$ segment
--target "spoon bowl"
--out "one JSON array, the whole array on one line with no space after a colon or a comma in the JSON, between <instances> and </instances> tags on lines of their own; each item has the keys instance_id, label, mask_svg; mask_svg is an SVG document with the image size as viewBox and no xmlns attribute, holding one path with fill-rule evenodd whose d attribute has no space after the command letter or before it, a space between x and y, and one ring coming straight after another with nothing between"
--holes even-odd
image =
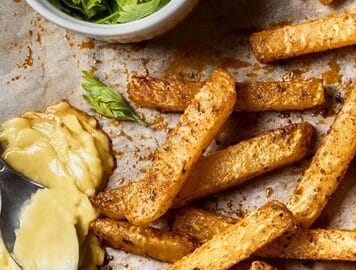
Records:
<instances>
[{"instance_id":1,"label":"spoon bowl","mask_svg":"<svg viewBox=\"0 0 356 270\"><path fill-rule=\"evenodd\" d=\"M16 172L6 164L4 160L0 158L0 189L1 193L0 216L0 226L1 234L4 244L10 255L14 258L13 254L16 237L16 230L19 226L19 223L21 211L25 204L30 201L32 195L45 187L35 182Z\"/></svg>"}]
</instances>

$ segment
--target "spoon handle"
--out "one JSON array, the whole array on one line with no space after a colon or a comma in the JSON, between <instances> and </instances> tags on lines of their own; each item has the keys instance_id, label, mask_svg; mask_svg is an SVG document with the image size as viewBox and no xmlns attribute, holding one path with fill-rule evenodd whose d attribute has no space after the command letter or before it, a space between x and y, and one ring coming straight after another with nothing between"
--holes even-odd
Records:
<instances>
[{"instance_id":1,"label":"spoon handle","mask_svg":"<svg viewBox=\"0 0 356 270\"><path fill-rule=\"evenodd\" d=\"M6 168L6 166L2 158L0 156L0 174L3 173L3 172Z\"/></svg>"}]
</instances>

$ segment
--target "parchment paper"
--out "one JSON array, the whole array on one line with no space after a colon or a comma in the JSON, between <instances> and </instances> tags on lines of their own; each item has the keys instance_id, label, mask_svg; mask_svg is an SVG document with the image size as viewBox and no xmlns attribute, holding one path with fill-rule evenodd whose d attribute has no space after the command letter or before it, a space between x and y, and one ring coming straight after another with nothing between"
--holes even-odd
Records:
<instances>
[{"instance_id":1,"label":"parchment paper","mask_svg":"<svg viewBox=\"0 0 356 270\"><path fill-rule=\"evenodd\" d=\"M328 129L340 105L338 104L344 93L344 85L356 79L355 66L355 48L345 48L270 65L261 65L254 58L248 45L248 34L256 30L279 24L294 23L321 17L331 13L341 13L345 10L356 7L355 0L338 1L331 7L322 6L317 0L238 0L203 0L188 19L171 32L157 39L132 45L108 44L88 39L60 28L39 16L21 0L2 0L0 4L0 122L29 110L40 110L61 99L69 99L72 104L94 115L80 96L83 92L80 86L80 71L90 69L107 83L114 86L125 95L127 79L133 72L155 76L167 75L198 80L206 78L215 66L225 64L238 81L251 80L286 79L299 76L306 78L316 77L325 79L327 95L327 106L303 112L234 113L218 136L219 145L213 142L208 151L215 151L269 129L295 122L308 121L313 124L317 131L315 147ZM135 108L152 125L148 129L135 124L98 117L100 124L112 139L117 159L117 168L109 183L109 187L121 185L141 178L151 161L151 154L164 140L167 130L173 127L179 115L140 108ZM274 198L286 202L298 179L310 160L306 160L295 165L274 172L214 197L201 201L200 206L225 214L238 217ZM315 227L356 229L356 161L354 161L336 193L331 200ZM167 264L108 248L107 252L115 258L109 264L114 269L164 269ZM355 265L350 263L268 260L281 269L356 269Z\"/></svg>"}]
</instances>

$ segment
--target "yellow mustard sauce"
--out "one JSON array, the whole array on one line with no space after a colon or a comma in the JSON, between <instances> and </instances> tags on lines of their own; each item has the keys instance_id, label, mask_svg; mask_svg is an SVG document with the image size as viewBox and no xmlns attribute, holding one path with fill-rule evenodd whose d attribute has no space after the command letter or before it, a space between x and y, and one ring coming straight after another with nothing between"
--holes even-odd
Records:
<instances>
[{"instance_id":1,"label":"yellow mustard sauce","mask_svg":"<svg viewBox=\"0 0 356 270\"><path fill-rule=\"evenodd\" d=\"M97 239L89 233L89 223L98 217L98 213L92 206L88 197L94 195L96 191L102 188L113 169L114 162L110 149L110 143L108 137L98 127L95 119L76 109L66 102L61 102L47 108L45 112L29 112L3 123L0 129L0 142L4 143L5 147L2 157L12 168L31 179L48 187L35 193L29 202L22 210L19 228L16 232L16 240L14 250L14 254L25 270L37 270L48 269L55 270L94 269L103 263L104 253ZM7 269L12 270L18 268L11 261L1 242L0 249L0 270Z\"/></svg>"}]
</instances>

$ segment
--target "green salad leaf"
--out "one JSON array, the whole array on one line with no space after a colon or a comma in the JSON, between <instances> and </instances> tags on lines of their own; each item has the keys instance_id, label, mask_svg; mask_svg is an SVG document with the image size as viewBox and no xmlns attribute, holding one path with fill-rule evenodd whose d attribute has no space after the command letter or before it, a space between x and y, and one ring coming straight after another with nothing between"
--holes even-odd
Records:
<instances>
[{"instance_id":1,"label":"green salad leaf","mask_svg":"<svg viewBox=\"0 0 356 270\"><path fill-rule=\"evenodd\" d=\"M171 0L47 0L64 12L74 17L89 21L104 24L112 24L130 22L143 18L150 15L158 10L168 3Z\"/></svg>"},{"instance_id":2,"label":"green salad leaf","mask_svg":"<svg viewBox=\"0 0 356 270\"><path fill-rule=\"evenodd\" d=\"M91 104L94 110L103 115L108 117L113 118L120 120L131 121L137 122L147 126L147 124L139 118L139 117L133 110L122 96L112 88L107 86L101 82L91 74L86 71L82 71L82 77L86 82L82 84L83 89L87 91L90 95L83 95L83 97L87 102Z\"/></svg>"}]
</instances>

